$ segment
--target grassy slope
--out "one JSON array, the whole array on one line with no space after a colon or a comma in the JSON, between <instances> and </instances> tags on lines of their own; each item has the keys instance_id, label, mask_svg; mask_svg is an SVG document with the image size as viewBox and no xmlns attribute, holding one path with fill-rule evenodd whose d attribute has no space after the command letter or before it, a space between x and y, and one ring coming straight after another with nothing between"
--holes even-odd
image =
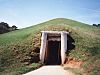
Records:
<instances>
[{"instance_id":1,"label":"grassy slope","mask_svg":"<svg viewBox=\"0 0 100 75\"><path fill-rule=\"evenodd\" d=\"M99 48L100 42L100 29L92 26L90 26L86 24L71 20L67 19L60 18L58 19L54 19L37 25L26 28L19 30L3 34L0 34L0 70L1 74L16 74L26 72L32 69L34 69L34 67L37 67L38 63L37 64L35 63L34 65L34 63L27 66L23 65L23 62L21 62L22 58L24 58L25 55L32 51L35 46L34 43L34 38L37 37L40 39L40 33L41 30L66 30L72 33L70 35L74 38L75 42L75 49L74 49L70 52L69 57L71 57L77 60L82 60L87 62L83 65L81 66L85 69L89 69L86 71L89 72L90 75L95 75L100 73L98 70L99 70L99 65L100 59L99 61L100 51L100 46ZM38 44L36 46L40 47L40 43L38 39ZM87 65L93 66L92 68L88 67ZM39 34L39 35L35 36L35 34ZM19 57L21 58L16 58ZM17 54L16 52L17 50ZM94 65L93 64L94 62Z\"/></svg>"}]
</instances>

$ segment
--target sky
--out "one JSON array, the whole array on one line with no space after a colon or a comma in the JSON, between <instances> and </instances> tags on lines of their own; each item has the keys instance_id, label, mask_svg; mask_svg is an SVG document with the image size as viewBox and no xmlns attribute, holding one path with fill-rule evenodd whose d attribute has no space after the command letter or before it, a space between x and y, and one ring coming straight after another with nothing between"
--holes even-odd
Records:
<instances>
[{"instance_id":1,"label":"sky","mask_svg":"<svg viewBox=\"0 0 100 75\"><path fill-rule=\"evenodd\" d=\"M96 24L100 23L100 0L0 0L0 22L5 22L9 24L10 26L15 25L19 28L23 28L31 26L37 24L47 21L51 19L58 18L66 18L82 22L88 24L92 25L94 23Z\"/></svg>"}]
</instances>

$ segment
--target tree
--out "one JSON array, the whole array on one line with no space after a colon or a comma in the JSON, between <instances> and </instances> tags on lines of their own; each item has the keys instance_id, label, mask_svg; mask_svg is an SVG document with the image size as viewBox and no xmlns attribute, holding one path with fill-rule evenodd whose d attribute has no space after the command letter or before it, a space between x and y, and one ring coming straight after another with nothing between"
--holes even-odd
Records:
<instances>
[{"instance_id":1,"label":"tree","mask_svg":"<svg viewBox=\"0 0 100 75\"><path fill-rule=\"evenodd\" d=\"M11 28L13 29L11 30L17 30L17 28L14 24Z\"/></svg>"},{"instance_id":2,"label":"tree","mask_svg":"<svg viewBox=\"0 0 100 75\"><path fill-rule=\"evenodd\" d=\"M9 32L9 28L10 28L8 24L4 22L1 22L0 25L0 33L2 33Z\"/></svg>"},{"instance_id":3,"label":"tree","mask_svg":"<svg viewBox=\"0 0 100 75\"><path fill-rule=\"evenodd\" d=\"M16 26L14 24L12 27L8 26L10 25L4 22L1 22L0 25L0 34L5 33L11 31L18 30Z\"/></svg>"},{"instance_id":4,"label":"tree","mask_svg":"<svg viewBox=\"0 0 100 75\"><path fill-rule=\"evenodd\" d=\"M98 24L98 27L100 27L100 24Z\"/></svg>"},{"instance_id":5,"label":"tree","mask_svg":"<svg viewBox=\"0 0 100 75\"><path fill-rule=\"evenodd\" d=\"M93 26L100 27L100 24L93 24Z\"/></svg>"},{"instance_id":6,"label":"tree","mask_svg":"<svg viewBox=\"0 0 100 75\"><path fill-rule=\"evenodd\" d=\"M98 26L95 24L93 24L93 26Z\"/></svg>"}]
</instances>

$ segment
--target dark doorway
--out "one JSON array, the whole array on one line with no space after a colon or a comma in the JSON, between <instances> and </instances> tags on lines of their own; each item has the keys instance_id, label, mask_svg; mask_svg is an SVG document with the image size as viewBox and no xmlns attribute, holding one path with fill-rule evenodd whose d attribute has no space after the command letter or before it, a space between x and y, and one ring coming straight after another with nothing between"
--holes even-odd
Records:
<instances>
[{"instance_id":1,"label":"dark doorway","mask_svg":"<svg viewBox=\"0 0 100 75\"><path fill-rule=\"evenodd\" d=\"M73 50L75 49L75 40L69 35L67 35L67 52L66 53L68 57L69 55L69 53Z\"/></svg>"},{"instance_id":2,"label":"dark doorway","mask_svg":"<svg viewBox=\"0 0 100 75\"><path fill-rule=\"evenodd\" d=\"M60 45L61 47L61 41L48 41L47 45L49 46L47 46L46 55L45 64L48 65L60 65L61 63L61 56L60 52L61 50Z\"/></svg>"}]
</instances>

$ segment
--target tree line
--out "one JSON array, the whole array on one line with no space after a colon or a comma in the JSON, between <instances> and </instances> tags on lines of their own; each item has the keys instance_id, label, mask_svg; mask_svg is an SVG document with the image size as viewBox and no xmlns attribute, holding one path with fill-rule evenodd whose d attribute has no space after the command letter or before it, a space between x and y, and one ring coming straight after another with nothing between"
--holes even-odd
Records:
<instances>
[{"instance_id":1,"label":"tree line","mask_svg":"<svg viewBox=\"0 0 100 75\"><path fill-rule=\"evenodd\" d=\"M12 27L8 26L10 25L4 22L0 22L0 34L1 34L12 31L17 30L18 30L17 27L18 26L13 25Z\"/></svg>"},{"instance_id":2,"label":"tree line","mask_svg":"<svg viewBox=\"0 0 100 75\"><path fill-rule=\"evenodd\" d=\"M100 24L93 24L93 26L100 27Z\"/></svg>"}]
</instances>

